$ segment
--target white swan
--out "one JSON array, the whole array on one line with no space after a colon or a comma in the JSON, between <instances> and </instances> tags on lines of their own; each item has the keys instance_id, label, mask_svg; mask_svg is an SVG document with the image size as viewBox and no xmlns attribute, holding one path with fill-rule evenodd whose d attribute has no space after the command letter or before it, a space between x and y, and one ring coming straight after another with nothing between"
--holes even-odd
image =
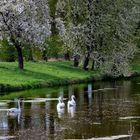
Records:
<instances>
[{"instance_id":1,"label":"white swan","mask_svg":"<svg viewBox=\"0 0 140 140\"><path fill-rule=\"evenodd\" d=\"M58 98L58 102L57 107L58 109L63 108L65 107L65 103L63 102L63 98L61 96Z\"/></svg>"},{"instance_id":2,"label":"white swan","mask_svg":"<svg viewBox=\"0 0 140 140\"><path fill-rule=\"evenodd\" d=\"M67 106L68 112L71 118L73 118L75 115L76 108L76 104L75 99L76 99L74 95L72 95L71 98L72 99L68 101Z\"/></svg>"},{"instance_id":3,"label":"white swan","mask_svg":"<svg viewBox=\"0 0 140 140\"><path fill-rule=\"evenodd\" d=\"M68 107L72 106L76 106L76 104L75 99L76 99L74 95L72 95L71 98L72 99L68 101L67 105Z\"/></svg>"},{"instance_id":4,"label":"white swan","mask_svg":"<svg viewBox=\"0 0 140 140\"><path fill-rule=\"evenodd\" d=\"M65 111L65 102L64 104L63 99L64 98L60 97L58 99L57 109L58 117L61 118Z\"/></svg>"},{"instance_id":5,"label":"white swan","mask_svg":"<svg viewBox=\"0 0 140 140\"><path fill-rule=\"evenodd\" d=\"M16 108L12 108L8 109L8 113L20 113L21 111L20 104L20 100L18 100L18 107Z\"/></svg>"}]
</instances>

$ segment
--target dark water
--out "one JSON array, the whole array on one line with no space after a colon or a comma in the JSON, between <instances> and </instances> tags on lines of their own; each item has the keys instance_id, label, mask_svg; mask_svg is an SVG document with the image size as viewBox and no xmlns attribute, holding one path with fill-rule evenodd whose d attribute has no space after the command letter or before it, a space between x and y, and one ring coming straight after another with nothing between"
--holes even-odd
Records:
<instances>
[{"instance_id":1,"label":"dark water","mask_svg":"<svg viewBox=\"0 0 140 140\"><path fill-rule=\"evenodd\" d=\"M3 95L0 97L2 102L7 104L0 104L1 111L0 112L0 138L5 140L9 139L20 140L47 140L52 139L52 140L75 139L85 139L98 140L100 137L100 140L120 139L121 140L140 140L140 78L129 81L123 81L99 82L77 85L73 85L62 87L55 87L55 88L31 90L19 92L11 93L7 96ZM62 95L66 98L69 98L73 93L76 97L76 107L69 114L67 111L67 105L65 108L65 112L58 114L56 107L58 102L56 98ZM20 114L12 115L7 115L6 109L17 106L14 100L9 100L9 96L10 98L14 99L17 95L23 98L21 105L22 110ZM69 99L64 100L66 106ZM4 101L2 100L7 98L8 100ZM9 136L14 136L13 138ZM112 138L108 137L112 136Z\"/></svg>"}]
</instances>

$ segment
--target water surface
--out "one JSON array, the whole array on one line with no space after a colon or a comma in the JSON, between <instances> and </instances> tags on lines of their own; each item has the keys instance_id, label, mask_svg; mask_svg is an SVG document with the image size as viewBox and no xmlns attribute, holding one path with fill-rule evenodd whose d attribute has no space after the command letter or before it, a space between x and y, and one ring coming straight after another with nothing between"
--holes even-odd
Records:
<instances>
[{"instance_id":1,"label":"water surface","mask_svg":"<svg viewBox=\"0 0 140 140\"><path fill-rule=\"evenodd\" d=\"M1 101L0 102L0 139L28 140L50 140L77 139L89 139L93 140L104 139L109 139L134 140L138 140L140 137L140 77L135 79L126 81L97 82L78 85L71 85L63 87L46 88L33 90L28 90L20 92L14 92L7 94L6 96L7 92L0 96ZM21 106L22 110L20 114L13 114L7 115L7 109L16 106L16 100L13 99L16 97L22 98ZM57 99L60 95L65 98L64 102L66 106L64 112L58 113L56 107L57 103L58 103ZM67 101L73 93L76 97L76 108L72 108L70 113L67 108Z\"/></svg>"}]
</instances>

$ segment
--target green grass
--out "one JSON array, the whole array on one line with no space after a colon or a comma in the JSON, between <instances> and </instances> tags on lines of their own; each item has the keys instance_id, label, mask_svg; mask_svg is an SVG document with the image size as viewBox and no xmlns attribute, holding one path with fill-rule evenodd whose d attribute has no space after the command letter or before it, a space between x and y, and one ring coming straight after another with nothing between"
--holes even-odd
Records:
<instances>
[{"instance_id":1,"label":"green grass","mask_svg":"<svg viewBox=\"0 0 140 140\"><path fill-rule=\"evenodd\" d=\"M101 75L96 71L86 71L82 69L73 67L72 62L66 61L56 61L52 62L25 62L25 69L22 71L17 68L17 63L15 62L0 62L0 91L6 91L21 90L31 88L44 87L49 86L60 85L64 85L70 83L72 83L83 82L93 78L93 77L96 79L102 79ZM131 64L132 70L134 72L140 73L140 55L137 55L134 60Z\"/></svg>"},{"instance_id":2,"label":"green grass","mask_svg":"<svg viewBox=\"0 0 140 140\"><path fill-rule=\"evenodd\" d=\"M73 67L71 62L63 61L64 62L57 61L53 62L49 62L45 63L41 62L25 62L25 69L22 71L17 69L17 63L15 62L10 63L8 62L0 62L0 84L3 85L7 85L7 88L4 89L6 89L10 87L17 87L20 89L32 88L41 86L42 88L43 84L45 86L58 85L65 84L69 82L73 83L76 79L78 81L93 77L93 76L98 75L97 72L89 71L85 71L79 68L75 68Z\"/></svg>"}]
</instances>

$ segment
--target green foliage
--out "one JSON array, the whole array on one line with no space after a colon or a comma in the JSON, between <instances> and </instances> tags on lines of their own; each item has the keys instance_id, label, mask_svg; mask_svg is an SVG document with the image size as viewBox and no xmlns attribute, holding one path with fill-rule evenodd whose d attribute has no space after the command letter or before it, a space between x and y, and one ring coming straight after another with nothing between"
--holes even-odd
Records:
<instances>
[{"instance_id":1,"label":"green foliage","mask_svg":"<svg viewBox=\"0 0 140 140\"><path fill-rule=\"evenodd\" d=\"M140 52L136 54L132 62L131 63L131 67L134 72L140 72Z\"/></svg>"},{"instance_id":2,"label":"green foliage","mask_svg":"<svg viewBox=\"0 0 140 140\"><path fill-rule=\"evenodd\" d=\"M37 47L33 48L32 49L33 60L35 61L39 61L42 60L42 52L40 48L35 48Z\"/></svg>"},{"instance_id":3,"label":"green foliage","mask_svg":"<svg viewBox=\"0 0 140 140\"><path fill-rule=\"evenodd\" d=\"M56 8L56 4L58 0L50 0L48 1L50 10L50 16L53 17L55 16Z\"/></svg>"},{"instance_id":4,"label":"green foliage","mask_svg":"<svg viewBox=\"0 0 140 140\"><path fill-rule=\"evenodd\" d=\"M49 37L45 43L46 43L46 48L45 51L46 49L46 54L48 58L57 58L62 56L63 54L63 44L58 35L53 35Z\"/></svg>"},{"instance_id":5,"label":"green foliage","mask_svg":"<svg viewBox=\"0 0 140 140\"><path fill-rule=\"evenodd\" d=\"M17 50L16 52L15 47L11 44L5 39L3 40L1 40L0 43L0 61L3 61L12 62L16 60L17 60ZM29 61L33 60L32 51L32 49L30 45L26 43L23 43L23 55L25 60L28 61Z\"/></svg>"},{"instance_id":6,"label":"green foliage","mask_svg":"<svg viewBox=\"0 0 140 140\"><path fill-rule=\"evenodd\" d=\"M23 55L26 61L33 61L33 53L32 55L33 51L32 53L32 48L30 44L25 44L23 50Z\"/></svg>"},{"instance_id":7,"label":"green foliage","mask_svg":"<svg viewBox=\"0 0 140 140\"><path fill-rule=\"evenodd\" d=\"M3 40L1 40L0 43L0 61L4 61L11 62L15 61L16 57L16 51L13 45L9 44L9 42L5 39Z\"/></svg>"}]
</instances>

